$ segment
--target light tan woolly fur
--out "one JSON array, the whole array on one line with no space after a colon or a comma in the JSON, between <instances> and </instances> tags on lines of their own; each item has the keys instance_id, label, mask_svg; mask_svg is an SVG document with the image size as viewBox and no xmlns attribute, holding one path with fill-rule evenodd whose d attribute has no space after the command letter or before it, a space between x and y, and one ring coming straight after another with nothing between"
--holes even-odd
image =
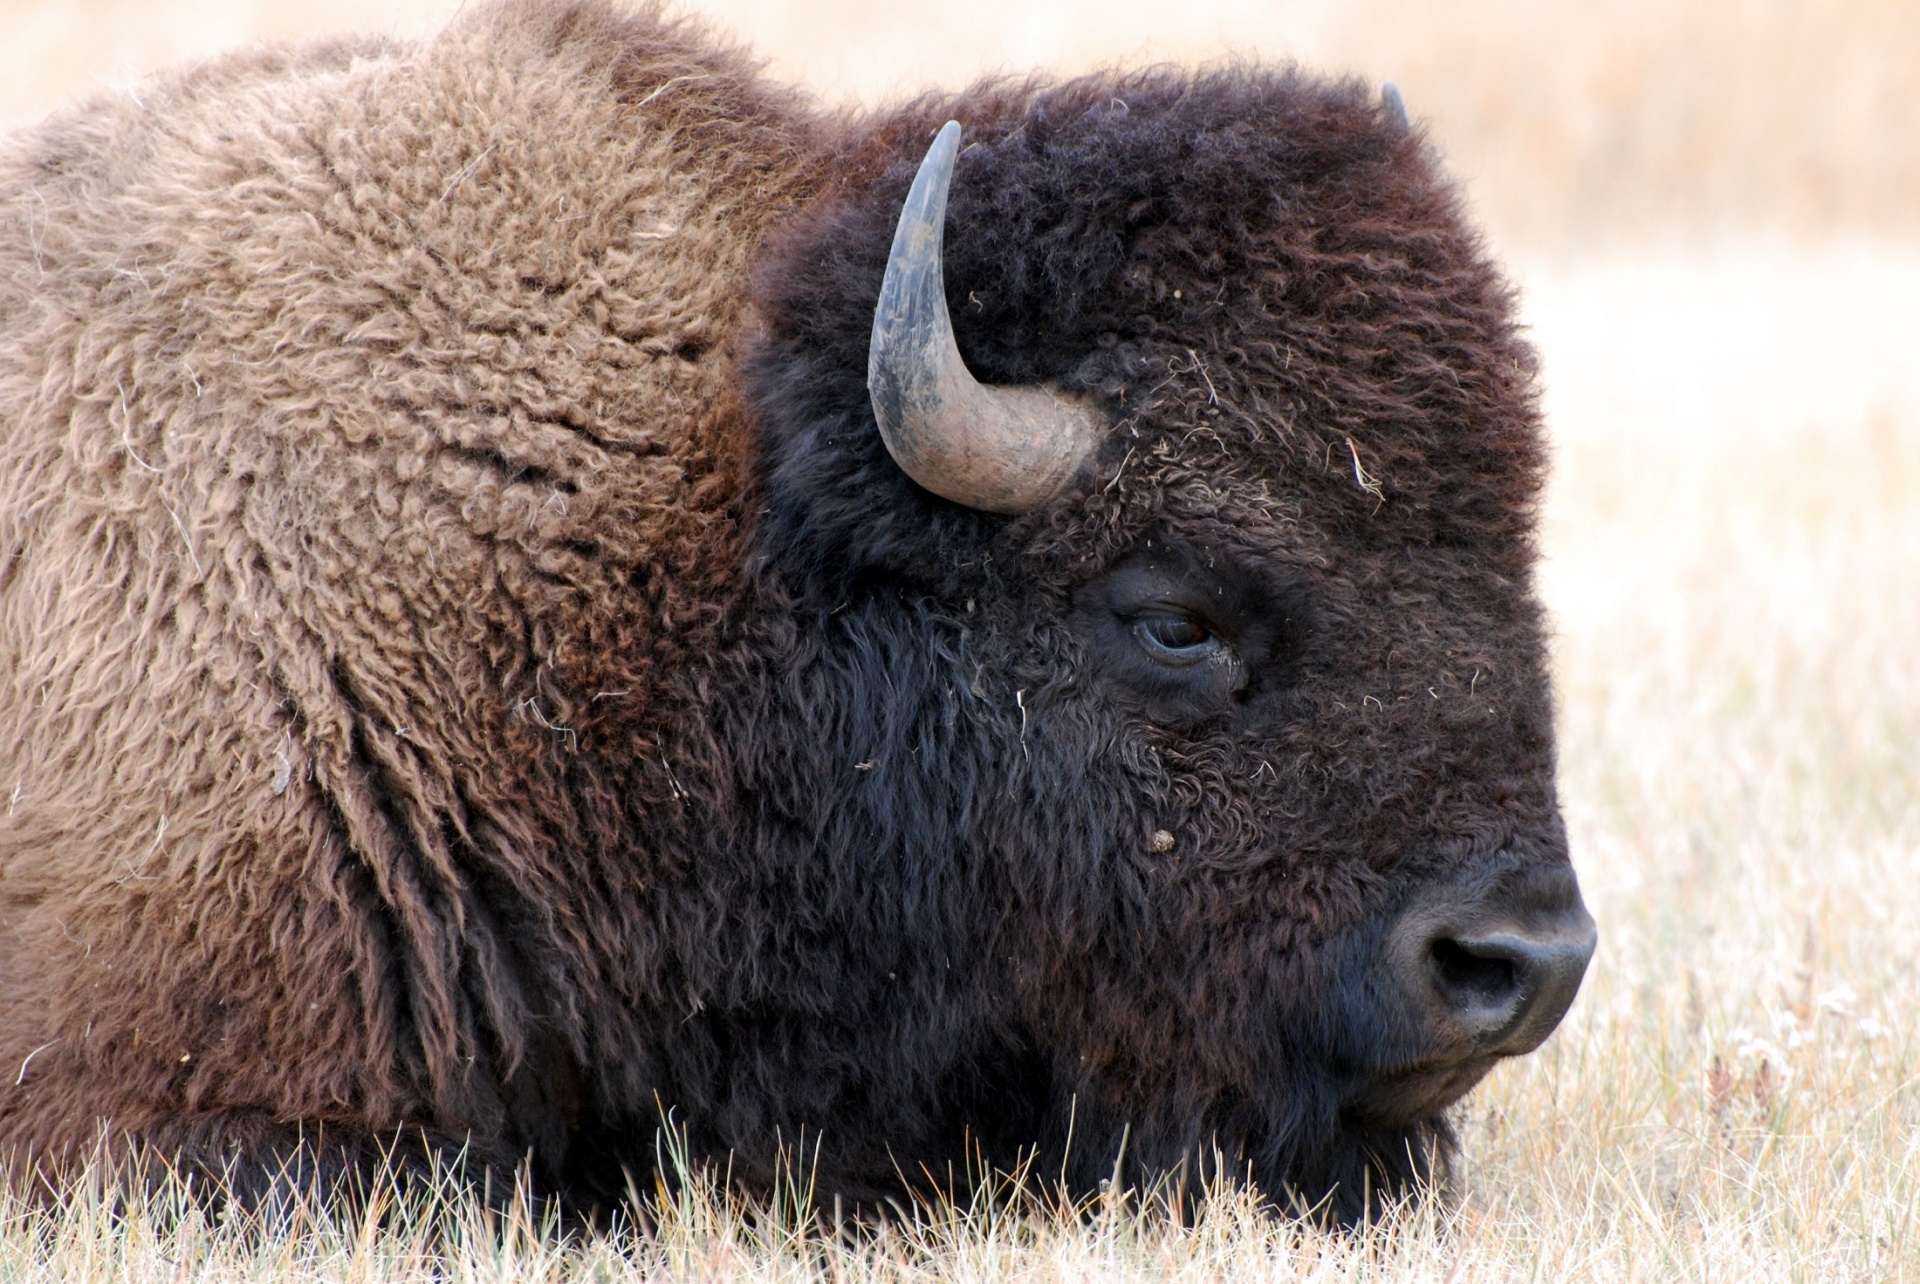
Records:
<instances>
[{"instance_id":1,"label":"light tan woolly fur","mask_svg":"<svg viewBox=\"0 0 1920 1284\"><path fill-rule=\"evenodd\" d=\"M501 1110L475 1060L537 1058L538 1049L483 1046L474 1004L508 1003L510 954L449 854L449 841L523 853L512 874L533 883L555 867L537 858L576 821L530 810L567 768L566 746L596 734L596 709L647 701L655 672L706 625L675 601L710 601L744 467L734 343L745 322L745 270L761 227L800 197L815 169L803 115L699 30L599 7L524 3L478 11L419 46L367 39L234 55L84 103L7 142L0 168L0 308L16 340L0 347L0 777L19 788L0 836L0 1150L25 1137L45 1151L87 1147L101 1111L89 1084L116 1083L115 1125L191 1151L197 1122L236 1101L274 1101L283 1120L471 1119ZM399 963L375 901L411 939L413 1011L366 1010ZM442 1100L411 1100L393 1031L410 1022ZM645 579L659 624L595 609ZM475 951L483 985L451 980L460 949ZM99 639L86 653L34 645L38 637ZM86 970L27 965L70 952L94 959ZM141 1116L141 1103L185 1102L187 1117ZM386 725L359 733L343 692ZM113 992L62 978L129 975ZM281 1126L220 1121L225 1138ZM405 789L375 789L365 763Z\"/></svg>"}]
</instances>

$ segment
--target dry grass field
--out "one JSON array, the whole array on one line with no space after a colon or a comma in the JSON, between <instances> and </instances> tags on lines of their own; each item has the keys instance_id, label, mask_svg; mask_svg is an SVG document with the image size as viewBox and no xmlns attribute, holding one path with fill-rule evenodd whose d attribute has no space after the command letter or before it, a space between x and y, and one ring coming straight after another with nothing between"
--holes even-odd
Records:
<instances>
[{"instance_id":1,"label":"dry grass field","mask_svg":"<svg viewBox=\"0 0 1920 1284\"><path fill-rule=\"evenodd\" d=\"M1265 1219L1242 1197L1223 1192L1189 1228L1123 1200L1068 1216L936 1210L858 1241L834 1241L782 1206L750 1215L700 1187L654 1207L648 1230L563 1240L535 1216L490 1218L466 1206L402 1209L378 1223L311 1216L295 1229L248 1236L155 1206L115 1217L82 1193L63 1218L0 1203L0 1280L790 1280L1920 1280L1920 308L1920 7L1907 0L1597 0L1592 5L1218 0L929 7L710 0L703 7L827 97L866 100L995 68L1253 51L1398 78L1517 266L1544 365L1557 462L1544 535L1543 587L1556 619L1563 790L1579 871L1603 936L1585 991L1543 1052L1500 1070L1460 1108L1467 1162L1461 1197L1351 1237L1329 1237ZM196 0L0 0L0 121L21 122L84 86L132 82L145 67L255 37L348 27L424 30L450 3Z\"/></svg>"}]
</instances>

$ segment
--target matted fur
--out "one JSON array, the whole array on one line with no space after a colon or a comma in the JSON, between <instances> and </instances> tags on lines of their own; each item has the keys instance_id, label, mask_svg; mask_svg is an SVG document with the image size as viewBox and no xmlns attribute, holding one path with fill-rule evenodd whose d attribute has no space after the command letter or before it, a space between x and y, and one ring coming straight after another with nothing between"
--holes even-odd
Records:
<instances>
[{"instance_id":1,"label":"matted fur","mask_svg":"<svg viewBox=\"0 0 1920 1284\"><path fill-rule=\"evenodd\" d=\"M1111 1173L1230 1170L1347 1215L1429 1171L1447 1143L1438 1114L1386 1126L1353 1115L1352 1084L1403 1056L1408 1035L1371 1017L1363 993L1383 925L1419 888L1564 865L1530 537L1543 464L1529 352L1512 331L1510 302L1419 139L1396 128L1364 88L1261 67L990 84L861 120L819 116L698 29L590 2L487 8L427 43L345 42L235 56L85 103L8 142L0 170L0 796L0 1150L55 1164L108 1137L258 1187L296 1152L322 1176L458 1154L478 1172L528 1159L544 1189L592 1202L651 1164L661 1108L750 1183L802 1136L823 1188L864 1200L1028 1153L1084 1190ZM919 490L886 459L864 393L866 337L895 212L927 139L950 114L967 126L949 221L947 275L961 350L987 382L1057 381L1098 401L1116 425L1098 460L1059 501L1016 520L966 511ZM1071 625L1075 586L1168 532L1190 547L1287 568L1313 621L1285 681L1230 718L1168 725L1113 697Z\"/></svg>"}]
</instances>

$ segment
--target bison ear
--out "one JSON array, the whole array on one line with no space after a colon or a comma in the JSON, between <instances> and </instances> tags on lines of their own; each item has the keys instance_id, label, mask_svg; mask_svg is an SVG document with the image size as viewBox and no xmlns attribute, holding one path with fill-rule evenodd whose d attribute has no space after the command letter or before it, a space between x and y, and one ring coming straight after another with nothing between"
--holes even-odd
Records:
<instances>
[{"instance_id":1,"label":"bison ear","mask_svg":"<svg viewBox=\"0 0 1920 1284\"><path fill-rule=\"evenodd\" d=\"M874 318L869 351L868 389L882 438L894 462L921 487L967 507L1006 515L1031 511L1059 494L1099 443L1105 419L1092 406L1049 387L990 387L973 380L956 347L944 289L943 230L947 194L962 134L958 122L949 121L940 131L917 173L899 219Z\"/></svg>"},{"instance_id":2,"label":"bison ear","mask_svg":"<svg viewBox=\"0 0 1920 1284\"><path fill-rule=\"evenodd\" d=\"M1387 121L1397 133L1403 134L1410 131L1409 119L1402 96L1394 82L1386 80L1381 87L1381 107Z\"/></svg>"}]
</instances>

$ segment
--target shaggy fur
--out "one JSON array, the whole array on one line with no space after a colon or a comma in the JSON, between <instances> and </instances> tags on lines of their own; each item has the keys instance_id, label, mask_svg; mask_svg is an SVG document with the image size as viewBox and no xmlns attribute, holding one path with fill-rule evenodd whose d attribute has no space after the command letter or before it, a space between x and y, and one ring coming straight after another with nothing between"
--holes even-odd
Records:
<instances>
[{"instance_id":1,"label":"shaggy fur","mask_svg":"<svg viewBox=\"0 0 1920 1284\"><path fill-rule=\"evenodd\" d=\"M1031 1156L1084 1191L1109 1174L1230 1171L1348 1216L1431 1172L1447 1147L1439 1112L1479 1071L1418 1102L1376 1087L1417 1052L1373 994L1380 934L1417 898L1565 871L1530 538L1543 465L1528 353L1507 296L1420 139L1397 128L1365 88L1260 67L992 84L858 121L820 117L696 29L583 1L486 9L427 44L339 43L233 57L82 105L11 141L0 168L0 796L0 1150L57 1167L97 1137L262 1188L290 1155L324 1178L463 1153L475 1172L528 1162L543 1188L591 1204L651 1165L661 1108L751 1185L803 1136L823 1189L876 1201L961 1168ZM1054 504L1014 520L964 510L917 489L885 456L865 395L866 338L898 203L933 130L951 114L967 127L948 224L948 281L962 353L988 383L1056 382L1094 398L1115 425L1095 464ZM1100 623L1102 585L1143 556L1283 623L1233 699L1151 689Z\"/></svg>"}]
</instances>

